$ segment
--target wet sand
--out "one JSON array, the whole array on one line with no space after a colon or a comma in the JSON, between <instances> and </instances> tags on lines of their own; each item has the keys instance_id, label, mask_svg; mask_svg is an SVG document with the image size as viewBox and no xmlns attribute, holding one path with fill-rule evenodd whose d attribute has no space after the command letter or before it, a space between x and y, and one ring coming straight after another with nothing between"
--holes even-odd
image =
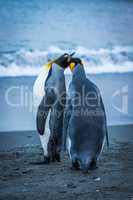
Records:
<instances>
[{"instance_id":1,"label":"wet sand","mask_svg":"<svg viewBox=\"0 0 133 200\"><path fill-rule=\"evenodd\" d=\"M116 132L121 136L124 129L121 126L117 127L110 127L109 130L111 141L110 148L108 149L105 147L103 152L99 160L97 169L93 171L89 171L88 175L84 175L79 171L73 171L70 169L71 163L67 154L62 154L62 160L60 163L56 163L48 165L35 165L31 163L34 162L43 160L42 150L38 142L34 144L34 139L32 139L34 132L25 132L22 138L26 137L28 142L27 141L25 146L24 144L20 145L17 138L15 145L10 148L8 145L6 146L7 150L3 146L0 150L0 200L8 200L23 199L28 200L32 199L39 200L73 199L81 200L86 199L97 200L95 199L101 200L105 199L110 200L110 199L115 200L121 199L122 200L133 199L133 137L131 133L130 138L121 140L117 138L112 139L114 138L110 135ZM132 133L132 126L127 126L124 130ZM0 139L3 138L1 133L0 135ZM6 137L9 136L6 132ZM18 135L19 138L20 131ZM129 133L124 133L127 135ZM4 144L4 140L2 140Z\"/></svg>"}]
</instances>

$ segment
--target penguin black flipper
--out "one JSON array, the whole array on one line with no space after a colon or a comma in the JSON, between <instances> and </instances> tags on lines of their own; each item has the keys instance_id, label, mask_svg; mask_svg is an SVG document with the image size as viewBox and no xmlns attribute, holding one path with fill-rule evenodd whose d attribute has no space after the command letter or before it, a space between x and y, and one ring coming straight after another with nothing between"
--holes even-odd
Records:
<instances>
[{"instance_id":1,"label":"penguin black flipper","mask_svg":"<svg viewBox=\"0 0 133 200\"><path fill-rule=\"evenodd\" d=\"M105 130L106 128L105 133L106 131L105 135L106 133L105 137L106 135L106 141L108 149L109 147L109 138L108 134L107 125L106 127L107 121L106 117L105 108L101 97L101 105L104 113L105 121Z\"/></svg>"},{"instance_id":2,"label":"penguin black flipper","mask_svg":"<svg viewBox=\"0 0 133 200\"><path fill-rule=\"evenodd\" d=\"M63 150L66 151L67 136L67 131L69 123L69 121L71 117L72 107L71 101L72 100L68 99L66 105L64 113L63 126Z\"/></svg>"},{"instance_id":3,"label":"penguin black flipper","mask_svg":"<svg viewBox=\"0 0 133 200\"><path fill-rule=\"evenodd\" d=\"M50 90L46 90L46 94L43 98L38 108L37 113L36 121L38 133L41 135L45 134L44 133L45 125L48 114L51 107L54 102L54 98L55 94L53 90L51 88Z\"/></svg>"}]
</instances>

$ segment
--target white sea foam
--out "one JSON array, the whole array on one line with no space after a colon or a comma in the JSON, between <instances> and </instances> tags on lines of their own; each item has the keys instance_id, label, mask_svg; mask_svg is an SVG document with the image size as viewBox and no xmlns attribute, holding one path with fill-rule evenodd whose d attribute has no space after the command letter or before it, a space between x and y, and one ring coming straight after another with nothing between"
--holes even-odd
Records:
<instances>
[{"instance_id":1,"label":"white sea foam","mask_svg":"<svg viewBox=\"0 0 133 200\"><path fill-rule=\"evenodd\" d=\"M4 77L5 76L32 76L37 75L40 71L43 64L47 63L49 59L53 59L57 57L65 52L71 53L73 51L77 52L76 53L75 57L76 56L81 58L84 64L86 72L89 73L95 74L100 73L118 73L133 72L133 47L124 47L116 46L112 48L101 48L97 50L95 49L88 49L84 47L78 47L74 49L69 50L69 51L56 47L52 46L54 47L49 47L48 50L43 51L35 50L34 51L22 50L15 52L12 53L4 52L0 54L0 76ZM67 69L66 73L70 73L69 69L68 71Z\"/></svg>"}]
</instances>

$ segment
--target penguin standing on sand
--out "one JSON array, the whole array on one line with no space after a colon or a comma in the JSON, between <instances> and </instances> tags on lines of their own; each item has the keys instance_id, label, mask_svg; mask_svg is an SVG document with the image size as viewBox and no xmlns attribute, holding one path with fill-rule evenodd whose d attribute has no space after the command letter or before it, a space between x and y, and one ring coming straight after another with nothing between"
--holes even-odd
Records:
<instances>
[{"instance_id":1,"label":"penguin standing on sand","mask_svg":"<svg viewBox=\"0 0 133 200\"><path fill-rule=\"evenodd\" d=\"M36 118L37 130L39 134L41 143L43 148L44 155L44 159L43 163L49 163L50 161L54 162L55 161L60 161L60 154L62 142L63 120L64 110L66 99L66 88L65 83L64 70L67 66L67 62L68 54L63 54L62 56L46 65L43 70L40 74L35 82L33 89L34 98L37 103L37 111Z\"/></svg>"},{"instance_id":2,"label":"penguin standing on sand","mask_svg":"<svg viewBox=\"0 0 133 200\"><path fill-rule=\"evenodd\" d=\"M70 157L72 161L72 169L81 169L85 174L90 169L96 168L96 163L104 144L104 139L106 135L107 143L108 145L108 139L107 130L106 117L104 107L100 93L99 89L96 85L86 78L84 67L80 59L78 58L72 58L71 61L70 68L72 72L72 80L69 87L68 94L68 98L65 111L64 118L64 126L63 130L64 134L64 145L68 144L67 145Z\"/></svg>"}]
</instances>

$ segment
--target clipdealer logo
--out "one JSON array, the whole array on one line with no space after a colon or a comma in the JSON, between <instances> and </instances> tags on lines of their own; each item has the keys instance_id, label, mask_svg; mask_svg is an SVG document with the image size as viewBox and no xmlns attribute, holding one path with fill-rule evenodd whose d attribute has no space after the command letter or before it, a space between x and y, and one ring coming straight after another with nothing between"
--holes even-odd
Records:
<instances>
[{"instance_id":1,"label":"clipdealer logo","mask_svg":"<svg viewBox=\"0 0 133 200\"><path fill-rule=\"evenodd\" d=\"M5 98L7 105L11 106L12 107L28 107L29 111L32 112L33 110L33 94L31 90L30 92L30 88L27 86L19 85L21 86L13 86L8 88L5 93ZM15 94L17 97L15 100L12 98Z\"/></svg>"},{"instance_id":2,"label":"clipdealer logo","mask_svg":"<svg viewBox=\"0 0 133 200\"><path fill-rule=\"evenodd\" d=\"M114 92L112 96L112 105L114 109L123 114L128 114L128 85L126 85L122 87ZM119 98L121 103L119 104L121 105L116 105L115 100L117 100Z\"/></svg>"}]
</instances>

